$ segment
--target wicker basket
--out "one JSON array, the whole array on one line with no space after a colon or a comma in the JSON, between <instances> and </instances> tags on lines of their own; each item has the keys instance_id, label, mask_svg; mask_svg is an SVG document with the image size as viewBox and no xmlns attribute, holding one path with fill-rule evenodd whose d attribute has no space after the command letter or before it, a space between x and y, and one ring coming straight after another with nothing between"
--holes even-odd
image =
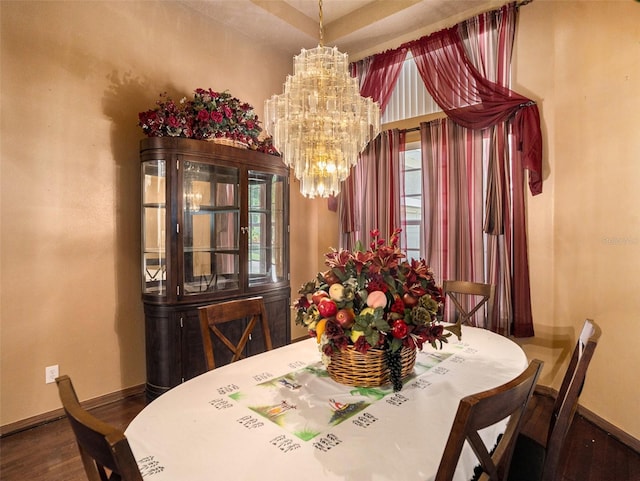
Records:
<instances>
[{"instance_id":1,"label":"wicker basket","mask_svg":"<svg viewBox=\"0 0 640 481\"><path fill-rule=\"evenodd\" d=\"M390 374L384 358L384 350L377 348L371 349L365 354L360 353L351 346L332 354L330 363L327 368L330 377L336 382L347 385L361 387L376 387L390 383ZM410 374L414 368L416 357L416 348L402 347L401 352L402 368L401 372L402 378Z\"/></svg>"}]
</instances>

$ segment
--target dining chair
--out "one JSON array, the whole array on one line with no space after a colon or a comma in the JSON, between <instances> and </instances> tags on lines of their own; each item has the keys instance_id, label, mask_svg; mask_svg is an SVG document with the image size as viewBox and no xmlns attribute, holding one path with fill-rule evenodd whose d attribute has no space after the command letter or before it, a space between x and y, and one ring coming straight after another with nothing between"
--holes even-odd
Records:
<instances>
[{"instance_id":1,"label":"dining chair","mask_svg":"<svg viewBox=\"0 0 640 481\"><path fill-rule=\"evenodd\" d=\"M244 357L244 351L247 343L251 338L254 328L260 323L265 350L272 350L272 343L268 321L262 296L245 299L240 299L212 304L207 306L199 307L199 313L205 358L208 370L215 369L214 343L212 339L212 335L218 338L233 354L230 362L234 362ZM238 343L234 344L219 328L221 324L233 322L242 325L246 322Z\"/></svg>"},{"instance_id":2,"label":"dining chair","mask_svg":"<svg viewBox=\"0 0 640 481\"><path fill-rule=\"evenodd\" d=\"M458 409L434 481L452 481L465 440L470 445L479 461L483 472L479 476L479 481L504 481L527 405L532 395L543 364L541 360L533 359L525 371L514 379L496 388L464 397L459 403ZM493 448L488 449L479 435L479 431L509 417L505 430Z\"/></svg>"},{"instance_id":3,"label":"dining chair","mask_svg":"<svg viewBox=\"0 0 640 481\"><path fill-rule=\"evenodd\" d=\"M598 342L601 335L601 329L594 321L587 319L584 323L552 410L546 437L545 445L523 433L518 436L509 475L509 481L554 481L565 440L578 405L578 400L584 384L588 367Z\"/></svg>"},{"instance_id":4,"label":"dining chair","mask_svg":"<svg viewBox=\"0 0 640 481\"><path fill-rule=\"evenodd\" d=\"M139 481L143 479L126 437L122 431L96 418L83 408L80 404L71 380L67 374L56 378L59 394L64 410L73 430L80 453L82 462L89 481Z\"/></svg>"},{"instance_id":5,"label":"dining chair","mask_svg":"<svg viewBox=\"0 0 640 481\"><path fill-rule=\"evenodd\" d=\"M491 319L493 307L494 289L494 285L482 283L465 281L451 280L445 280L442 287L444 294L452 300L458 314L456 323L464 324L478 327L476 322L473 320L473 316L486 304L487 308L487 315L486 319ZM474 304L478 297L482 298Z\"/></svg>"}]
</instances>

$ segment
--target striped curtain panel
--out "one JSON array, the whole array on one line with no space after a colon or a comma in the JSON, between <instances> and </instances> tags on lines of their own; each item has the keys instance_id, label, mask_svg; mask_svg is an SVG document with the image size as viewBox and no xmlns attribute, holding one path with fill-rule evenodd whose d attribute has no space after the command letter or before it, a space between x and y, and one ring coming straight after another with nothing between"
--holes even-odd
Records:
<instances>
[{"instance_id":1,"label":"striped curtain panel","mask_svg":"<svg viewBox=\"0 0 640 481\"><path fill-rule=\"evenodd\" d=\"M421 238L421 252L425 252L425 260L432 268L435 276L440 282L447 279L486 282L485 247L486 235L483 231L484 179L485 166L483 162L484 146L484 132L464 128L447 118L420 124L423 177L422 181L423 203L421 226L423 230ZM449 301L445 307L444 319L455 323L455 309ZM476 325L485 327L485 313L480 311L473 318ZM469 300L464 297L461 302L467 305Z\"/></svg>"},{"instance_id":2,"label":"striped curtain panel","mask_svg":"<svg viewBox=\"0 0 640 481\"><path fill-rule=\"evenodd\" d=\"M492 171L490 165L499 165L495 160L493 145L504 130L496 127L482 130L472 130L458 125L448 118L421 124L421 139L424 205L422 223L424 227L424 243L421 247L438 280L461 280L494 284L495 289L492 319L486 319L489 309L480 310L472 319L475 324L505 335L511 334L510 324L512 307L511 224L509 208L504 214L506 232L499 234L490 234L485 231L487 198L491 194L488 188L492 177L505 174ZM446 306L445 319L454 322L455 313L450 303ZM511 203L509 190L494 194L507 204ZM471 300L462 298L461 302L469 310Z\"/></svg>"},{"instance_id":3,"label":"striped curtain panel","mask_svg":"<svg viewBox=\"0 0 640 481\"><path fill-rule=\"evenodd\" d=\"M361 88L385 105L398 77L397 68L410 49L428 92L447 114L449 118L420 125L423 162L423 253L439 280L453 279L492 283L496 288L492 317L484 325L494 331L519 337L533 336L524 200L525 172L528 168L528 183L533 196L542 192L541 164L542 148L539 112L534 102L510 90L510 68L517 13L515 3L480 15L453 27L405 44L398 49L364 59L352 67L352 73L359 78ZM356 240L367 241L369 229L377 228L388 236L400 219L399 196L403 191L401 171L387 169L402 164L405 139L388 132L372 143L345 183L340 197L342 230L341 247L351 249ZM385 215L380 209L390 209ZM484 323L482 316L476 323Z\"/></svg>"},{"instance_id":4,"label":"striped curtain panel","mask_svg":"<svg viewBox=\"0 0 640 481\"><path fill-rule=\"evenodd\" d=\"M480 130L471 130L460 126L450 119L439 120L421 126L423 169L429 173L424 186L429 198L423 221L432 231L428 233L425 246L427 259L441 279L451 279L490 283L496 285L492 319L488 319L486 327L505 335L533 336L526 240L526 223L524 207L524 174L511 138L513 125L508 118ZM457 25L457 34L462 41L466 58L484 78L507 90L510 83L510 67L517 9L511 5L478 16ZM479 316L475 321L480 325L485 317Z\"/></svg>"},{"instance_id":5,"label":"striped curtain panel","mask_svg":"<svg viewBox=\"0 0 640 481\"><path fill-rule=\"evenodd\" d=\"M403 225L404 211L401 207L400 201L404 194L404 156L405 134L396 129L381 132L379 136L370 143L360 156L359 162L353 167L349 177L344 181L339 198L339 208L341 227L340 248L352 250L358 241L367 247L371 239L370 232L375 229L379 230L381 238L388 240L395 229ZM401 232L399 246L407 244Z\"/></svg>"}]
</instances>

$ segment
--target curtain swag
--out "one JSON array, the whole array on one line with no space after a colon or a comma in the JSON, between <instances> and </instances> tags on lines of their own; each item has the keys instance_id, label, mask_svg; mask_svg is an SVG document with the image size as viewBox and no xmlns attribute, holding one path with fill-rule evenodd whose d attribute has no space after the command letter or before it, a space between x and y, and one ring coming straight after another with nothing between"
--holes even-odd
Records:
<instances>
[{"instance_id":1,"label":"curtain swag","mask_svg":"<svg viewBox=\"0 0 640 481\"><path fill-rule=\"evenodd\" d=\"M361 95L371 97L380 103L382 111L386 108L408 51L412 53L422 79L429 93L444 112L456 123L470 129L481 130L505 121L511 126L519 155L519 165L529 171L529 189L533 196L542 193L542 140L539 111L536 102L484 77L469 60L460 32L462 23L404 44L395 50L389 50L360 61L369 65L361 89ZM501 13L515 12L515 4L509 4L495 11Z\"/></svg>"}]
</instances>

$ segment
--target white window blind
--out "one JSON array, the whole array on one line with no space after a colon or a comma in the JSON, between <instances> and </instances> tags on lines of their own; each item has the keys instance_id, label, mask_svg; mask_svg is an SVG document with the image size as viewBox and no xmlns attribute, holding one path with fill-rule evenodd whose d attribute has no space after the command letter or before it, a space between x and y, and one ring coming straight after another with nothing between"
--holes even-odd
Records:
<instances>
[{"instance_id":1,"label":"white window blind","mask_svg":"<svg viewBox=\"0 0 640 481\"><path fill-rule=\"evenodd\" d=\"M381 119L382 124L430 114L442 111L429 94L426 89L420 76L416 65L411 54L409 53L404 63L396 85L392 94L388 105Z\"/></svg>"}]
</instances>

